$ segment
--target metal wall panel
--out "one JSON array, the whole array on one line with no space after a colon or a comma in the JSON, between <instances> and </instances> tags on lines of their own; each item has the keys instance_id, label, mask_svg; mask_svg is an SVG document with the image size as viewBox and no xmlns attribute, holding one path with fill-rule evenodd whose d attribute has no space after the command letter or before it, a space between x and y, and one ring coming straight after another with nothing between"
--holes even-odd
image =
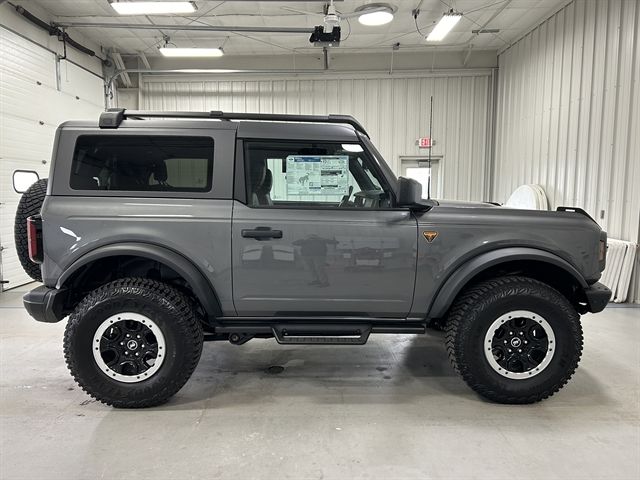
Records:
<instances>
[{"instance_id":1,"label":"metal wall panel","mask_svg":"<svg viewBox=\"0 0 640 480\"><path fill-rule=\"evenodd\" d=\"M61 61L57 70L55 54L32 43L7 29L0 28L0 246L0 277L10 283L2 285L2 289L12 288L32 281L22 269L17 256L13 234L15 213L20 197L13 189L12 181L13 173L16 169L32 170L37 172L41 178L47 178L56 128L63 121L74 119L95 119L103 109L103 87L102 80L67 62Z\"/></svg>"},{"instance_id":2,"label":"metal wall panel","mask_svg":"<svg viewBox=\"0 0 640 480\"><path fill-rule=\"evenodd\" d=\"M434 95L434 115L433 136L435 143L433 155L442 155L440 171L442 176L442 197L466 200L487 200L485 172L488 161L488 129L490 124L491 86L492 78L490 69L434 75L429 73L365 74L342 74L334 76L306 76L259 78L219 78L167 77L142 76L140 108L156 110L216 110L242 112L319 114L339 113L352 115L360 120L387 161L398 174L401 170L399 156L427 155L415 145L417 137L428 136L430 95Z\"/></svg>"},{"instance_id":3,"label":"metal wall panel","mask_svg":"<svg viewBox=\"0 0 640 480\"><path fill-rule=\"evenodd\" d=\"M580 206L589 212L608 232L610 237L638 242L640 201L640 53L638 49L640 3L635 0L575 0L499 55L499 68L495 165L492 186L494 200L504 202L518 185L534 182L543 186L553 208L561 205Z\"/></svg>"}]
</instances>

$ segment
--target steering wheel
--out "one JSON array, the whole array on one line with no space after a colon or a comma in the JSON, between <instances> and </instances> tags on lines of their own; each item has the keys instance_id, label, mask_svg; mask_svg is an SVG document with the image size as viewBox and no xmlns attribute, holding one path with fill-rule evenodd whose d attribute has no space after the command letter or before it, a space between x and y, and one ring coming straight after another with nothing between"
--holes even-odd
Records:
<instances>
[{"instance_id":1,"label":"steering wheel","mask_svg":"<svg viewBox=\"0 0 640 480\"><path fill-rule=\"evenodd\" d=\"M342 198L338 206L338 208L342 208L348 206L349 202L349 200L353 192L353 187L351 184L348 189L348 193L342 197Z\"/></svg>"}]
</instances>

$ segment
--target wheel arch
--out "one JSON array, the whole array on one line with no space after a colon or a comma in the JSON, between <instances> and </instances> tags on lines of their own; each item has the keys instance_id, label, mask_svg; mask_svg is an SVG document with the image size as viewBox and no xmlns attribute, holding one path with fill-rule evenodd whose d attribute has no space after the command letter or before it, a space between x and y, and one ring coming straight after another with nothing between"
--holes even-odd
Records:
<instances>
[{"instance_id":1,"label":"wheel arch","mask_svg":"<svg viewBox=\"0 0 640 480\"><path fill-rule=\"evenodd\" d=\"M588 286L587 282L577 269L565 260L554 254L543 250L525 247L511 247L490 251L476 256L456 269L441 286L429 308L427 318L432 319L445 316L455 299L464 288L479 281L493 276L518 274L528 276L544 282L557 289L575 305L584 301L581 294Z\"/></svg>"},{"instance_id":2,"label":"wheel arch","mask_svg":"<svg viewBox=\"0 0 640 480\"><path fill-rule=\"evenodd\" d=\"M174 272L185 282L201 305L208 317L217 317L222 315L221 305L214 288L199 268L192 262L180 254L167 248L158 245L142 243L119 243L99 247L85 254L70 265L60 276L55 287L59 289L66 287L97 263L106 259L125 258L142 259L160 264Z\"/></svg>"}]
</instances>

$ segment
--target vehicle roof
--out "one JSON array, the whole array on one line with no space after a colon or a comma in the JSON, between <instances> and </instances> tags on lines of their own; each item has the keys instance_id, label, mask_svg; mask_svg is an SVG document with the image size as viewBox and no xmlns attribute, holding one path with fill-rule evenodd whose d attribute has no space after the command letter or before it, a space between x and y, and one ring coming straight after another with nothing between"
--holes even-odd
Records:
<instances>
[{"instance_id":1,"label":"vehicle roof","mask_svg":"<svg viewBox=\"0 0 640 480\"><path fill-rule=\"evenodd\" d=\"M152 129L167 130L192 129L236 130L238 138L273 139L310 140L324 140L354 142L359 140L357 133L351 125L334 123L315 123L279 121L230 120L208 119L181 119L169 118L163 119L156 118L152 119L124 119L117 129L101 129L96 120L78 121L68 121L61 124L60 129L88 129L96 133L114 134L119 131L125 131L133 129Z\"/></svg>"}]
</instances>

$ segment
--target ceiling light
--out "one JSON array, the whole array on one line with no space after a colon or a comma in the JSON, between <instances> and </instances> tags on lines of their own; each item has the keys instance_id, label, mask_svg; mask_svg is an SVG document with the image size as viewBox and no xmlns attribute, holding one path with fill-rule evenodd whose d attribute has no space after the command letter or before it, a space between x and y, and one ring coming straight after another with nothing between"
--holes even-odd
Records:
<instances>
[{"instance_id":1,"label":"ceiling light","mask_svg":"<svg viewBox=\"0 0 640 480\"><path fill-rule=\"evenodd\" d=\"M224 55L222 48L190 48L168 47L162 47L158 49L162 55L166 57L220 57Z\"/></svg>"},{"instance_id":2,"label":"ceiling light","mask_svg":"<svg viewBox=\"0 0 640 480\"><path fill-rule=\"evenodd\" d=\"M446 36L453 28L459 21L462 17L462 13L455 12L451 9L449 12L444 14L443 16L430 33L427 37L427 41L442 41Z\"/></svg>"},{"instance_id":3,"label":"ceiling light","mask_svg":"<svg viewBox=\"0 0 640 480\"><path fill-rule=\"evenodd\" d=\"M361 12L358 19L361 24L368 26L378 26L386 24L393 20L395 8L388 4L382 3L371 3L362 6L356 9L355 12Z\"/></svg>"},{"instance_id":4,"label":"ceiling light","mask_svg":"<svg viewBox=\"0 0 640 480\"><path fill-rule=\"evenodd\" d=\"M197 8L194 2L188 1L170 1L166 2L160 1L133 1L129 2L115 1L110 3L112 7L119 15L146 15L169 14L176 14L191 13L195 12Z\"/></svg>"}]
</instances>

